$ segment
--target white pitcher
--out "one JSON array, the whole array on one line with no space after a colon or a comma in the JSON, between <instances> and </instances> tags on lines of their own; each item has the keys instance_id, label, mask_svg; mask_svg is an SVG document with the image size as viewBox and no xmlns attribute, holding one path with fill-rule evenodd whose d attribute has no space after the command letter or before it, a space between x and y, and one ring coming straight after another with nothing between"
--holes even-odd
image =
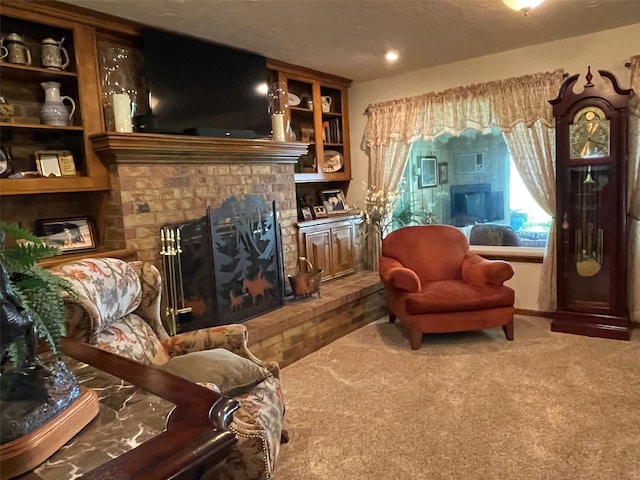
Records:
<instances>
[{"instance_id":1,"label":"white pitcher","mask_svg":"<svg viewBox=\"0 0 640 480\"><path fill-rule=\"evenodd\" d=\"M41 114L42 122L47 125L62 126L66 126L70 123L76 108L74 100L67 96L60 96L60 83L56 82L42 82L41 85L45 92L45 102L41 109ZM63 102L64 100L68 100L72 107L70 112Z\"/></svg>"}]
</instances>

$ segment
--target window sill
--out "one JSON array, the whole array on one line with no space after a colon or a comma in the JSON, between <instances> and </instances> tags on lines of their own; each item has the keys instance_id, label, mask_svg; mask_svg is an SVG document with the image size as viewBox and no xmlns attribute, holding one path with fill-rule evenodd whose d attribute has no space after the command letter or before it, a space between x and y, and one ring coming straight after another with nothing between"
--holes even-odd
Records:
<instances>
[{"instance_id":1,"label":"window sill","mask_svg":"<svg viewBox=\"0 0 640 480\"><path fill-rule=\"evenodd\" d=\"M513 262L528 263L542 263L544 255L544 248L518 247L472 245L471 245L469 250L472 252L480 255L488 259L500 259Z\"/></svg>"}]
</instances>

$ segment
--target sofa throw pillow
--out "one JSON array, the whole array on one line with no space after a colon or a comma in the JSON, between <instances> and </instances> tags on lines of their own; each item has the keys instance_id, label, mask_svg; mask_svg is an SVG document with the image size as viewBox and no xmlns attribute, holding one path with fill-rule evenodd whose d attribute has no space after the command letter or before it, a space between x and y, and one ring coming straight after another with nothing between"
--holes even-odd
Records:
<instances>
[{"instance_id":1,"label":"sofa throw pillow","mask_svg":"<svg viewBox=\"0 0 640 480\"><path fill-rule=\"evenodd\" d=\"M249 360L223 348L188 353L171 358L168 362L158 368L196 383L214 383L219 387L222 393L228 396L233 396L245 393L253 387L267 378L272 376L271 372Z\"/></svg>"}]
</instances>

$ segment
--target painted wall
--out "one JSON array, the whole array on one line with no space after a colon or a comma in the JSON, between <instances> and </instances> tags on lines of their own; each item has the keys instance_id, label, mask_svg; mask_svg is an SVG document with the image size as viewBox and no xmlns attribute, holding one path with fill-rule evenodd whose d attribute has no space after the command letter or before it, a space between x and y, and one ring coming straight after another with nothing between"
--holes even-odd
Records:
<instances>
[{"instance_id":1,"label":"painted wall","mask_svg":"<svg viewBox=\"0 0 640 480\"><path fill-rule=\"evenodd\" d=\"M365 108L372 103L440 91L454 87L554 70L560 68L571 74L579 73L583 75L589 65L595 70L601 69L608 70L615 74L623 88L629 88L629 71L624 65L631 56L640 54L640 23L629 26L510 51L418 71L378 80L352 84L349 95L352 171L353 180L347 203L363 207L364 191L360 186L367 180L368 159L359 147L366 123ZM517 274L509 284L517 290L516 303L517 308L537 310L539 264L513 264Z\"/></svg>"}]
</instances>

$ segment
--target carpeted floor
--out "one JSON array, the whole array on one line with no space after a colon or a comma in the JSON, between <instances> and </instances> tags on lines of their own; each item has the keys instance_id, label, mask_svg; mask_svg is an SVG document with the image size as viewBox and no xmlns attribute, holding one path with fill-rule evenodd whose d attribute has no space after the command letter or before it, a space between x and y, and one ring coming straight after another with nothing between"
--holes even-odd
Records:
<instances>
[{"instance_id":1,"label":"carpeted floor","mask_svg":"<svg viewBox=\"0 0 640 480\"><path fill-rule=\"evenodd\" d=\"M506 342L501 328L477 332L425 336L421 350L411 351L403 327L382 321L363 327L282 370L282 379L287 405L286 423L291 441L282 446L276 467L276 480L472 480L499 479L510 480L625 480L640 479L640 344L638 331L631 342L598 339L550 332L548 319L516 316L514 342Z\"/></svg>"}]
</instances>

